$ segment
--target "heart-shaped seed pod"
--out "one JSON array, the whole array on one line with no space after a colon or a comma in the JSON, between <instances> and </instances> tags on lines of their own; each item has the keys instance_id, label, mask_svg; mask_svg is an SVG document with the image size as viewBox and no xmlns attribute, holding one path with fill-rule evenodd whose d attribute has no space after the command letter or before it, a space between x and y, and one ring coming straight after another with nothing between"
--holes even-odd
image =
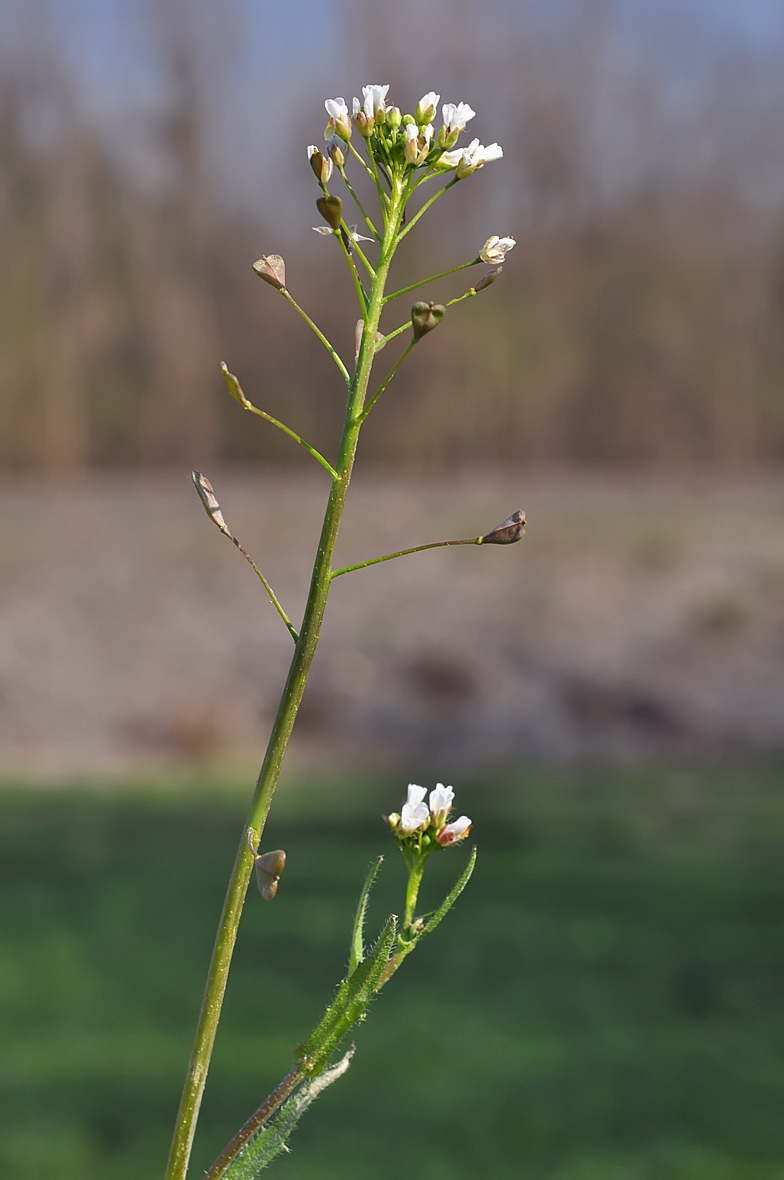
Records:
<instances>
[{"instance_id":1,"label":"heart-shaped seed pod","mask_svg":"<svg viewBox=\"0 0 784 1180\"><path fill-rule=\"evenodd\" d=\"M519 541L525 532L526 522L525 513L521 510L517 510L509 517L489 533L482 537L482 544L510 544Z\"/></svg>"},{"instance_id":2,"label":"heart-shaped seed pod","mask_svg":"<svg viewBox=\"0 0 784 1180\"><path fill-rule=\"evenodd\" d=\"M414 339L418 341L426 334L435 328L444 316L446 310L444 305L421 301L414 304L412 308L411 317Z\"/></svg>"},{"instance_id":3,"label":"heart-shaped seed pod","mask_svg":"<svg viewBox=\"0 0 784 1180\"><path fill-rule=\"evenodd\" d=\"M257 857L255 861L255 870L258 887L263 898L268 901L272 900L276 895L279 878L285 866L286 854L284 850L274 850Z\"/></svg>"},{"instance_id":4,"label":"heart-shaped seed pod","mask_svg":"<svg viewBox=\"0 0 784 1180\"><path fill-rule=\"evenodd\" d=\"M333 195L317 198L317 207L320 214L333 230L339 230L342 212L342 201L340 197Z\"/></svg>"}]
</instances>

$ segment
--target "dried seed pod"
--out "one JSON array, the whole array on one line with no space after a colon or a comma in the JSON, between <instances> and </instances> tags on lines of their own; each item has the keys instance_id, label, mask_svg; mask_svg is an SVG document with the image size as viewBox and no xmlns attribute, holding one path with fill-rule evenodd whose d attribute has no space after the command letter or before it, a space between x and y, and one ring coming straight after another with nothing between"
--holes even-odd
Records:
<instances>
[{"instance_id":1,"label":"dried seed pod","mask_svg":"<svg viewBox=\"0 0 784 1180\"><path fill-rule=\"evenodd\" d=\"M274 850L258 856L255 861L255 870L258 887L263 898L268 901L273 899L277 891L278 881L286 862L286 854L284 850Z\"/></svg>"},{"instance_id":2,"label":"dried seed pod","mask_svg":"<svg viewBox=\"0 0 784 1180\"><path fill-rule=\"evenodd\" d=\"M509 517L489 533L482 537L482 544L510 544L519 541L525 532L526 522L525 513L521 510L517 510Z\"/></svg>"},{"instance_id":3,"label":"dried seed pod","mask_svg":"<svg viewBox=\"0 0 784 1180\"><path fill-rule=\"evenodd\" d=\"M280 290L285 289L285 263L283 258L278 255L263 256L253 264L253 271L266 282Z\"/></svg>"}]
</instances>

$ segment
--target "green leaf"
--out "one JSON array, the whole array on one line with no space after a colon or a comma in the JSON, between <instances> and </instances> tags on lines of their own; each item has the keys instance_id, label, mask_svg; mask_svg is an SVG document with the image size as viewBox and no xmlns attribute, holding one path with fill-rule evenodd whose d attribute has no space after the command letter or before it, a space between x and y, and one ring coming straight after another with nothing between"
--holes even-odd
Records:
<instances>
[{"instance_id":1,"label":"green leaf","mask_svg":"<svg viewBox=\"0 0 784 1180\"><path fill-rule=\"evenodd\" d=\"M406 946L406 951L412 950L422 938L434 930L446 915L466 886L471 876L476 863L477 853L475 845L468 862L460 877L440 907L432 913L425 916L423 928Z\"/></svg>"},{"instance_id":2,"label":"green leaf","mask_svg":"<svg viewBox=\"0 0 784 1180\"><path fill-rule=\"evenodd\" d=\"M355 1024L363 1018L389 959L397 932L396 919L393 914L387 921L375 945L366 959L358 965L351 977L341 982L333 1002L320 1023L307 1040L296 1051L296 1056L310 1076L316 1076L324 1067L332 1052Z\"/></svg>"},{"instance_id":3,"label":"green leaf","mask_svg":"<svg viewBox=\"0 0 784 1180\"><path fill-rule=\"evenodd\" d=\"M255 1180L263 1169L281 1152L287 1150L286 1142L304 1112L320 1093L346 1071L354 1051L352 1047L337 1064L323 1071L318 1078L307 1078L281 1107L277 1114L263 1126L259 1132L242 1150L229 1166L223 1175L223 1180Z\"/></svg>"},{"instance_id":4,"label":"green leaf","mask_svg":"<svg viewBox=\"0 0 784 1180\"><path fill-rule=\"evenodd\" d=\"M370 891L377 873L383 860L383 856L379 856L368 872L360 897L353 926L350 948L350 955L348 969L348 979L352 976L356 968L364 959L364 945L363 938L364 924Z\"/></svg>"}]
</instances>

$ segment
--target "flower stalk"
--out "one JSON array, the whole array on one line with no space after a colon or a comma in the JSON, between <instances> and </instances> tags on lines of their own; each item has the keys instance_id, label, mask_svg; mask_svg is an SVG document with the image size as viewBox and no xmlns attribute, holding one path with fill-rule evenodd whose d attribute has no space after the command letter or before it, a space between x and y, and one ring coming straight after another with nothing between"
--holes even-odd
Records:
<instances>
[{"instance_id":1,"label":"flower stalk","mask_svg":"<svg viewBox=\"0 0 784 1180\"><path fill-rule=\"evenodd\" d=\"M352 119L343 98L326 100L328 150L308 149L310 166L322 191L316 205L328 225L317 230L337 237L352 275L362 315L354 377L330 342L286 288L285 262L280 255L263 255L254 266L257 274L283 296L312 329L331 356L347 386L347 399L338 455L334 465L287 426L250 404L234 376L223 366L227 388L239 404L278 427L309 452L330 473L331 483L301 626L296 630L254 562L227 528L208 480L194 472L195 483L208 514L248 559L294 638L294 651L225 896L167 1166L166 1180L185 1180L241 914L254 865L266 900L274 898L285 855L282 850L258 855L259 846L319 638L331 582L345 573L426 549L491 542L507 544L521 536L524 518L519 512L485 537L429 543L333 570L333 556L363 421L417 342L440 322L445 307L432 303L415 303L409 323L384 337L379 328L385 303L425 284L428 278L385 296L390 264L401 240L440 196L461 179L501 154L497 145L447 153L474 112L465 104L443 106L444 125L436 136L433 125L440 96L431 91L422 98L414 117L386 104L387 86L364 86L362 104L354 98ZM439 784L424 805L425 788L411 786L400 816L388 818L409 869L402 930L391 915L367 958L361 940L368 891L378 866L371 870L355 919L348 974L322 1022L298 1051L298 1062L217 1159L207 1174L208 1180L236 1172L233 1162L244 1150L262 1152L282 1149L284 1133L321 1088L347 1068L350 1053L338 1065L328 1068L330 1055L412 948L444 918L472 874L475 852L440 909L422 919L415 914L426 858L438 850L463 840L472 826L466 816L447 824L453 791ZM337 167L375 240L379 254L373 267L358 245L359 236L343 220L341 199L326 192L333 167ZM350 184L344 168L350 153L375 181L384 227L377 230ZM406 327L412 328L412 340L373 396L367 398L375 352ZM456 173L403 227L406 203L418 184L449 167ZM496 237L487 241L482 254L503 257L514 241ZM366 291L352 257L354 245L369 275ZM354 129L365 142L367 163L351 141ZM491 258L482 256L433 277L438 278Z\"/></svg>"}]
</instances>

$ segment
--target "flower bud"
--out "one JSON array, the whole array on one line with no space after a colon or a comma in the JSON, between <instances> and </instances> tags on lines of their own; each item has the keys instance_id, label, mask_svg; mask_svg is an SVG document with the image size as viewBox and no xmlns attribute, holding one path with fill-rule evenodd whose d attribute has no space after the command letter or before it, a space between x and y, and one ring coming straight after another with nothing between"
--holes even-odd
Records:
<instances>
[{"instance_id":1,"label":"flower bud","mask_svg":"<svg viewBox=\"0 0 784 1180\"><path fill-rule=\"evenodd\" d=\"M263 898L268 901L273 899L277 891L278 882L286 862L286 853L282 850L268 851L255 859L255 871L258 886Z\"/></svg>"},{"instance_id":2,"label":"flower bud","mask_svg":"<svg viewBox=\"0 0 784 1180\"><path fill-rule=\"evenodd\" d=\"M407 114L402 117L402 125L405 127L411 125L415 125L416 121L412 115Z\"/></svg>"},{"instance_id":3,"label":"flower bud","mask_svg":"<svg viewBox=\"0 0 784 1180\"><path fill-rule=\"evenodd\" d=\"M252 265L256 274L266 282L280 290L285 289L285 263L283 258L278 255L263 256Z\"/></svg>"},{"instance_id":4,"label":"flower bud","mask_svg":"<svg viewBox=\"0 0 784 1180\"><path fill-rule=\"evenodd\" d=\"M308 154L312 170L320 184L325 185L329 180L332 174L333 166L332 160L326 158L314 145L308 146Z\"/></svg>"},{"instance_id":5,"label":"flower bud","mask_svg":"<svg viewBox=\"0 0 784 1180\"><path fill-rule=\"evenodd\" d=\"M391 128L396 129L401 125L402 117L400 109L397 107L393 107L386 111L386 122Z\"/></svg>"},{"instance_id":6,"label":"flower bud","mask_svg":"<svg viewBox=\"0 0 784 1180\"><path fill-rule=\"evenodd\" d=\"M359 133L366 139L370 138L375 125L375 121L373 117L369 118L361 108L354 117L354 124Z\"/></svg>"},{"instance_id":7,"label":"flower bud","mask_svg":"<svg viewBox=\"0 0 784 1180\"><path fill-rule=\"evenodd\" d=\"M434 92L429 92L421 98L417 105L414 116L417 123L421 125L430 124L435 117L440 96Z\"/></svg>"},{"instance_id":8,"label":"flower bud","mask_svg":"<svg viewBox=\"0 0 784 1180\"><path fill-rule=\"evenodd\" d=\"M207 513L219 529L227 535L231 535L226 525L211 483L208 478L197 470L192 470L192 480Z\"/></svg>"},{"instance_id":9,"label":"flower bud","mask_svg":"<svg viewBox=\"0 0 784 1180\"><path fill-rule=\"evenodd\" d=\"M220 366L224 381L230 394L244 409L252 404L249 401L245 396L237 379L228 369L225 362L221 362Z\"/></svg>"},{"instance_id":10,"label":"flower bud","mask_svg":"<svg viewBox=\"0 0 784 1180\"><path fill-rule=\"evenodd\" d=\"M335 195L326 196L318 198L316 203L318 210L324 219L333 230L339 230L342 211L342 202L341 198Z\"/></svg>"},{"instance_id":11,"label":"flower bud","mask_svg":"<svg viewBox=\"0 0 784 1180\"><path fill-rule=\"evenodd\" d=\"M510 544L519 541L525 532L526 522L525 514L522 510L518 510L481 539L483 544Z\"/></svg>"},{"instance_id":12,"label":"flower bud","mask_svg":"<svg viewBox=\"0 0 784 1180\"><path fill-rule=\"evenodd\" d=\"M503 266L498 266L493 270L486 273L475 285L473 289L476 293L482 290L493 284L503 271Z\"/></svg>"},{"instance_id":13,"label":"flower bud","mask_svg":"<svg viewBox=\"0 0 784 1180\"><path fill-rule=\"evenodd\" d=\"M355 329L355 361L358 359L364 333L364 321L361 319L357 321ZM381 351L386 343L382 332L376 330L374 352Z\"/></svg>"},{"instance_id":14,"label":"flower bud","mask_svg":"<svg viewBox=\"0 0 784 1180\"><path fill-rule=\"evenodd\" d=\"M423 336L434 329L445 315L445 306L429 302L420 301L413 305L411 315L413 334L416 341L420 340Z\"/></svg>"},{"instance_id":15,"label":"flower bud","mask_svg":"<svg viewBox=\"0 0 784 1180\"><path fill-rule=\"evenodd\" d=\"M343 148L343 141L336 135L332 137L328 146L328 153L334 165L340 169L344 166L345 160L345 154Z\"/></svg>"}]
</instances>

